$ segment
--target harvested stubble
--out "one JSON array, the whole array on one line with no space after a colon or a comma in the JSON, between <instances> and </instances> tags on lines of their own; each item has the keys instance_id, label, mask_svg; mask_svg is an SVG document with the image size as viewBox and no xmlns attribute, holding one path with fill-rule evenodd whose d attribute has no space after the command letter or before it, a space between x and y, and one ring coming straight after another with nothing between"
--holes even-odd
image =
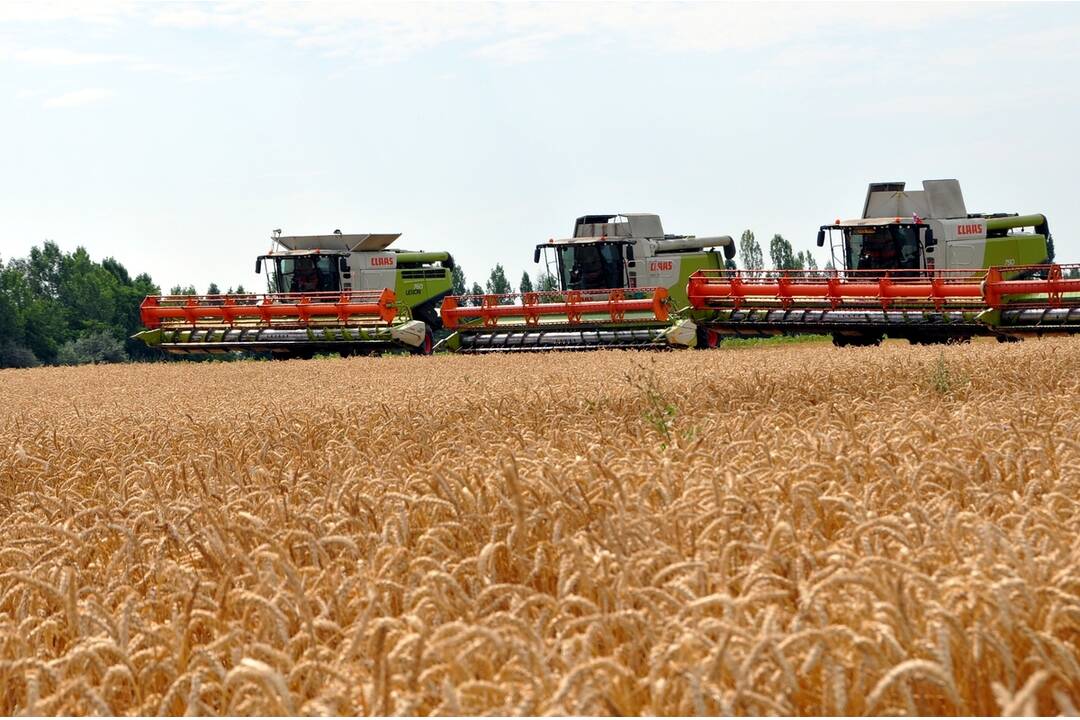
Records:
<instances>
[{"instance_id":1,"label":"harvested stubble","mask_svg":"<svg viewBox=\"0 0 1080 720\"><path fill-rule=\"evenodd\" d=\"M506 357L399 357L260 363L91 367L2 372L0 419L0 711L40 713L476 713L973 714L1076 712L1080 695L1080 371L1080 341L1056 340L1001 346L990 342L940 349L902 346L839 350L815 345L657 354L628 352Z\"/></svg>"}]
</instances>

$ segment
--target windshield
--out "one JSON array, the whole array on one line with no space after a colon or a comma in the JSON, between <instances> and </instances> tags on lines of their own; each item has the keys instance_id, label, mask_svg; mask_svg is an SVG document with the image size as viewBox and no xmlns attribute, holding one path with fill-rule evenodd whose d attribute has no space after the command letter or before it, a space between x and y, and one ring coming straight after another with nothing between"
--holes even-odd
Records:
<instances>
[{"instance_id":1,"label":"windshield","mask_svg":"<svg viewBox=\"0 0 1080 720\"><path fill-rule=\"evenodd\" d=\"M564 289L577 289L581 290L596 289L619 288L624 286L624 276L622 243L599 243L562 245L555 248L558 258L561 283Z\"/></svg>"},{"instance_id":2,"label":"windshield","mask_svg":"<svg viewBox=\"0 0 1080 720\"><path fill-rule=\"evenodd\" d=\"M845 264L848 269L859 270L920 269L919 227L911 225L886 225L882 226L858 226L843 229L845 244Z\"/></svg>"},{"instance_id":3,"label":"windshield","mask_svg":"<svg viewBox=\"0 0 1080 720\"><path fill-rule=\"evenodd\" d=\"M337 256L320 254L315 255L281 256L264 256L263 260L266 264L269 288L270 293L295 293L339 290L339 276L337 270Z\"/></svg>"}]
</instances>

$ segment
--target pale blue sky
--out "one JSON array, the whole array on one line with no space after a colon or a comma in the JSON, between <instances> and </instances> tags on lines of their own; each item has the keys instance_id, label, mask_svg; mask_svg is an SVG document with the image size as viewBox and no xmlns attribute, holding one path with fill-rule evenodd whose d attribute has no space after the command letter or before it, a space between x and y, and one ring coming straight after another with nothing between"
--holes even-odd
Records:
<instances>
[{"instance_id":1,"label":"pale blue sky","mask_svg":"<svg viewBox=\"0 0 1080 720\"><path fill-rule=\"evenodd\" d=\"M178 283L258 286L252 258L268 249L271 228L294 234L401 231L403 248L451 250L473 281L501 261L516 284L538 241L569 234L574 216L591 212L658 211L668 232L735 235L750 227L764 241L779 231L801 249L811 248L818 224L859 214L868 181L958 177L971 211L1046 212L1062 260L1080 260L1076 198L1080 168L1080 4L535 5L7 3L0 4L0 149L0 257L20 256L47 237L69 250L82 243L96 258L112 254L133 271L148 271L163 287Z\"/></svg>"}]
</instances>

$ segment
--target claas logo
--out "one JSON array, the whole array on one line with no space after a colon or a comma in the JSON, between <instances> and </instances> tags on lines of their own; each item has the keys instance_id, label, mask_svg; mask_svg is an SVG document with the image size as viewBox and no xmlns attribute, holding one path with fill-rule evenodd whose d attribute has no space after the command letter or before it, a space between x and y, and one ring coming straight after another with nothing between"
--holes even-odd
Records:
<instances>
[{"instance_id":1,"label":"claas logo","mask_svg":"<svg viewBox=\"0 0 1080 720\"><path fill-rule=\"evenodd\" d=\"M380 267L393 266L395 258L386 256L378 256L376 257L372 257L370 263L372 267Z\"/></svg>"},{"instance_id":2,"label":"claas logo","mask_svg":"<svg viewBox=\"0 0 1080 720\"><path fill-rule=\"evenodd\" d=\"M983 226L980 224L960 224L957 229L958 235L971 235L982 234L983 230Z\"/></svg>"}]
</instances>

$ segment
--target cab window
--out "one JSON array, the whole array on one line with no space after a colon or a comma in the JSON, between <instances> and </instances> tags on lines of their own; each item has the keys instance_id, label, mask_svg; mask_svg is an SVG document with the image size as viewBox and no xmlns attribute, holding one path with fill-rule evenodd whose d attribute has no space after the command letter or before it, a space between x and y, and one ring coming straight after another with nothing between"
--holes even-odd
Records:
<instances>
[{"instance_id":1,"label":"cab window","mask_svg":"<svg viewBox=\"0 0 1080 720\"><path fill-rule=\"evenodd\" d=\"M858 226L844 229L846 264L847 268L853 270L892 270L896 269L917 270L921 268L919 241L919 227L911 225L888 225L886 226Z\"/></svg>"},{"instance_id":2,"label":"cab window","mask_svg":"<svg viewBox=\"0 0 1080 720\"><path fill-rule=\"evenodd\" d=\"M617 243L592 243L577 245L565 245L557 248L562 285L565 289L591 290L624 287L624 281L622 244Z\"/></svg>"}]
</instances>

